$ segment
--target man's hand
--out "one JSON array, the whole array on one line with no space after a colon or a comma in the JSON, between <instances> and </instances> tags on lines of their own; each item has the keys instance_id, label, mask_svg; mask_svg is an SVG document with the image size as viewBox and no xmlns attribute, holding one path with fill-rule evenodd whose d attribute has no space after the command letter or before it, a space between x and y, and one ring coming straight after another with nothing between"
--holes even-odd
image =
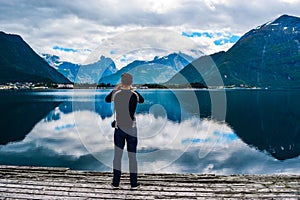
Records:
<instances>
[{"instance_id":1,"label":"man's hand","mask_svg":"<svg viewBox=\"0 0 300 200\"><path fill-rule=\"evenodd\" d=\"M115 88L115 90L120 90L122 88L122 84L120 82Z\"/></svg>"}]
</instances>

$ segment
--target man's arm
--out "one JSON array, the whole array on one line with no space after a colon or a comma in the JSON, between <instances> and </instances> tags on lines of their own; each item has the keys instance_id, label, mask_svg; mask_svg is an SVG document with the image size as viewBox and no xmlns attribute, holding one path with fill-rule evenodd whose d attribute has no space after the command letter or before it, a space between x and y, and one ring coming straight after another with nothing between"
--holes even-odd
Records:
<instances>
[{"instance_id":1,"label":"man's arm","mask_svg":"<svg viewBox=\"0 0 300 200\"><path fill-rule=\"evenodd\" d=\"M116 91L120 90L122 86L120 82L113 90L114 91L112 91L106 96L105 100L107 103L111 103L113 100L113 96Z\"/></svg>"},{"instance_id":2,"label":"man's arm","mask_svg":"<svg viewBox=\"0 0 300 200\"><path fill-rule=\"evenodd\" d=\"M135 91L138 96L138 103L144 103L144 99L139 92Z\"/></svg>"},{"instance_id":3,"label":"man's arm","mask_svg":"<svg viewBox=\"0 0 300 200\"><path fill-rule=\"evenodd\" d=\"M111 103L113 101L112 97L115 92L115 90L111 91L106 97L105 100L107 103Z\"/></svg>"}]
</instances>

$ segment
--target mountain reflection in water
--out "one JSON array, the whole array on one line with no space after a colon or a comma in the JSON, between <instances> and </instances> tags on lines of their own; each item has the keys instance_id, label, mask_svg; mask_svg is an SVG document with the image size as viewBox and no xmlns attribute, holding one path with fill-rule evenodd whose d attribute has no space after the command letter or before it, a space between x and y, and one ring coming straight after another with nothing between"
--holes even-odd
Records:
<instances>
[{"instance_id":1,"label":"mountain reflection in water","mask_svg":"<svg viewBox=\"0 0 300 200\"><path fill-rule=\"evenodd\" d=\"M211 99L212 91L206 90L140 90L146 101L138 106L137 115L139 133L138 158L140 171L149 172L209 173L222 174L255 173L299 173L300 164L299 154L300 138L299 107L300 91L234 90L226 90L226 116L223 120L213 116L211 109L213 103ZM113 130L110 126L113 116L113 106L103 101L109 90L57 90L36 92L1 91L1 121L0 134L0 164L51 166L64 166L74 169L108 171L112 165L113 149ZM123 155L125 170L127 166L127 156ZM218 89L214 91L218 96Z\"/></svg>"}]
</instances>

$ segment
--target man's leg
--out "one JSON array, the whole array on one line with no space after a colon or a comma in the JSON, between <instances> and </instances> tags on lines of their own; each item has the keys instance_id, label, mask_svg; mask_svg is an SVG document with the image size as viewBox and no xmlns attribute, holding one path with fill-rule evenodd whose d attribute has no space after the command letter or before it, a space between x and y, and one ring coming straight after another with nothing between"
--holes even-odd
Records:
<instances>
[{"instance_id":1,"label":"man's leg","mask_svg":"<svg viewBox=\"0 0 300 200\"><path fill-rule=\"evenodd\" d=\"M137 141L137 132L136 128L133 128L131 132L127 135L127 148L129 160L130 179L131 187L135 187L138 185L137 178L137 174L138 170L137 163L136 155L138 139Z\"/></svg>"},{"instance_id":2,"label":"man's leg","mask_svg":"<svg viewBox=\"0 0 300 200\"><path fill-rule=\"evenodd\" d=\"M116 128L114 134L114 151L113 170L113 183L112 181L113 186L118 187L120 182L121 174L121 161L124 147L125 143L125 136L123 131L119 128Z\"/></svg>"}]
</instances>

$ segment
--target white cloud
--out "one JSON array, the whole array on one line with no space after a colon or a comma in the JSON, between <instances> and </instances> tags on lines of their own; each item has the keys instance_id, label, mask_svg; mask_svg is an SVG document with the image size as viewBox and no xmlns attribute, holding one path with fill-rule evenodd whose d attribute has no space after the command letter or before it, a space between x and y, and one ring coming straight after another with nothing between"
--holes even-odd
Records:
<instances>
[{"instance_id":1,"label":"white cloud","mask_svg":"<svg viewBox=\"0 0 300 200\"><path fill-rule=\"evenodd\" d=\"M182 32L184 36L185 35L195 42L196 44L200 44L199 46L202 51L207 55L217 52L222 51L226 51L231 47L234 45L238 38L242 36L243 35L239 34L234 35L227 29L219 30L215 32L213 32L209 30L189 29Z\"/></svg>"},{"instance_id":2,"label":"white cloud","mask_svg":"<svg viewBox=\"0 0 300 200\"><path fill-rule=\"evenodd\" d=\"M162 14L167 13L173 10L175 10L179 7L181 6L180 1L181 0L166 0L162 1L152 0L147 0L145 1L141 0L139 1L135 1L140 4L143 10L147 12L151 12L159 14Z\"/></svg>"},{"instance_id":3,"label":"white cloud","mask_svg":"<svg viewBox=\"0 0 300 200\"><path fill-rule=\"evenodd\" d=\"M299 0L280 0L280 2L283 2L288 4L292 4L299 3Z\"/></svg>"},{"instance_id":4,"label":"white cloud","mask_svg":"<svg viewBox=\"0 0 300 200\"><path fill-rule=\"evenodd\" d=\"M142 28L164 28L177 32L180 28L179 35L182 31L205 30L214 33L226 30L234 35L241 35L253 28L277 17L283 14L287 14L299 16L300 0L256 0L250 1L228 0L167 0L163 1L147 0L131 0L127 1L117 0L105 0L101 1L93 0L82 1L78 0L70 1L48 0L41 1L29 0L0 1L0 16L1 30L10 33L20 34L38 53L57 53L65 59L74 62L83 62L86 56L85 52L70 54L66 54L63 52L53 52L52 47L56 45L69 48L94 50L100 45L103 39L107 39L113 37L131 30L138 30ZM216 46L209 41L203 40L195 40L202 49L201 50L209 53L228 49L231 45Z\"/></svg>"},{"instance_id":5,"label":"white cloud","mask_svg":"<svg viewBox=\"0 0 300 200\"><path fill-rule=\"evenodd\" d=\"M88 57L86 61L87 63L94 62L102 55L107 57L111 57L116 63L119 68L137 59L142 60L152 60L156 56L163 56L171 53L180 51L187 54L195 57L195 58L199 57L204 54L199 50L202 48L190 39L181 35L182 33L162 28L138 28L140 29L125 31L115 36L102 41L98 48ZM198 50L198 52L194 52L193 50Z\"/></svg>"}]
</instances>

